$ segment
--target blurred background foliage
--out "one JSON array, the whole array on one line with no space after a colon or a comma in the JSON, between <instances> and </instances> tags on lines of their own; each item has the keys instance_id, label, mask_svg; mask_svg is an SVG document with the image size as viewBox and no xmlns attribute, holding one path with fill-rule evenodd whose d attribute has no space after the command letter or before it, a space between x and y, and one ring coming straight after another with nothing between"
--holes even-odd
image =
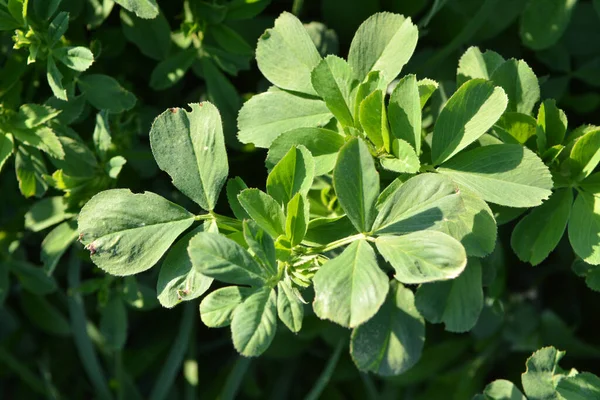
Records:
<instances>
[{"instance_id":1,"label":"blurred background foliage","mask_svg":"<svg viewBox=\"0 0 600 400\"><path fill-rule=\"evenodd\" d=\"M519 382L525 360L535 349L548 344L568 352L561 365L600 374L600 348L598 310L600 296L572 271L573 253L565 237L548 259L536 267L520 262L510 248L510 236L516 221L500 226L496 250L484 260L485 306L475 330L464 335L445 332L442 324L427 324L427 341L421 361L405 375L383 379L356 371L346 347L349 331L308 314L298 336L281 328L269 350L260 359L243 359L232 349L228 331L204 327L198 317L197 301L183 304L171 310L160 308L156 299L157 267L139 276L122 279L108 276L90 264L88 255L75 240L73 220L82 204L98 191L111 187L127 187L135 191L151 190L195 211L194 205L171 187L168 176L156 169L147 138L152 119L165 109L203 100L213 101L221 111L230 153L230 176L241 175L250 187L261 187L265 181L264 152L241 145L236 139L236 116L242 102L269 87L252 58L257 39L282 11L292 11L302 19L321 52L346 55L352 37L360 23L375 12L387 11L409 15L421 30L416 53L404 72L441 81L438 105L454 90L458 58L472 45L526 61L540 79L543 98L554 98L569 117L569 126L600 123L600 1L489 0L214 0L159 1L161 13L156 19L142 19L109 0L31 1L42 30L61 12L68 12L69 27L59 45L86 46L94 54L94 63L83 73L60 66L69 102L52 98L46 45L14 33L23 26L9 11L15 0L0 0L0 118L8 118L23 104L46 104L64 111L46 125L74 142L63 146L82 157L64 157L68 162L44 155L27 158L28 145L3 165L0 177L0 399L57 398L190 399L194 398L287 399L303 398L352 399L468 399L497 377ZM116 80L96 82L101 99L87 92L84 85L100 74ZM23 188L29 172L34 189ZM550 7L562 7L562 13L547 14ZM33 51L37 52L37 61L26 64ZM106 147L99 146L99 137L109 138ZM582 266L573 265L574 270L582 274ZM56 2L58 9L44 8Z\"/></svg>"}]
</instances>

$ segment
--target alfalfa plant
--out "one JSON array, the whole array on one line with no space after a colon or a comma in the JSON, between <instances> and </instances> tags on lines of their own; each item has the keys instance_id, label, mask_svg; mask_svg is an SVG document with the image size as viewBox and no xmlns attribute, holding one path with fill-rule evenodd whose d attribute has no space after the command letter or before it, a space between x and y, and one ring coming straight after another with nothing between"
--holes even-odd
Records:
<instances>
[{"instance_id":1,"label":"alfalfa plant","mask_svg":"<svg viewBox=\"0 0 600 400\"><path fill-rule=\"evenodd\" d=\"M80 237L95 264L112 275L124 276L140 273L162 261L157 287L159 301L167 307L202 296L216 279L226 285L206 294L200 305L201 320L209 327L230 327L234 346L244 356L258 356L268 348L275 335L279 319L291 332L301 331L304 313L309 312L351 329L350 352L357 367L383 375L398 375L417 363L424 345L425 321L445 324L448 331L463 332L473 328L483 307L482 266L479 259L493 251L496 240L496 220L487 202L509 207L534 208L552 195L553 182L549 169L535 152L518 142L507 143L494 131L505 114L535 104L535 90L523 99L510 83L521 76L524 62L499 60L498 80L468 76L436 114L434 124L425 122L424 109L438 84L409 74L398 81L388 100L387 89L411 57L419 34L411 19L388 13L375 14L360 26L353 41L347 61L332 55L322 59L301 22L286 12L260 37L256 53L259 68L274 86L245 103L238 118L239 140L269 149L266 164L269 171L265 191L247 187L240 177L228 179L228 165L220 114L210 102L191 104L189 109L171 108L156 118L149 135L156 164L170 175L174 186L206 211L196 215L152 192L135 194L125 188L100 192L83 207L78 219ZM224 184L231 215L217 214L214 210Z\"/></svg>"}]
</instances>

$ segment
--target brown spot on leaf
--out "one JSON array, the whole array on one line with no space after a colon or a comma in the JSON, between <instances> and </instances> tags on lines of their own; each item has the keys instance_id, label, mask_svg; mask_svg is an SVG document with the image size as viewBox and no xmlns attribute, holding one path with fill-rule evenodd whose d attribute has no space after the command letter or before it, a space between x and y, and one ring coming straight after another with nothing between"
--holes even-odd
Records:
<instances>
[{"instance_id":1,"label":"brown spot on leaf","mask_svg":"<svg viewBox=\"0 0 600 400\"><path fill-rule=\"evenodd\" d=\"M179 109L180 108L174 107L170 108L169 107L169 111L172 113L177 113Z\"/></svg>"},{"instance_id":2,"label":"brown spot on leaf","mask_svg":"<svg viewBox=\"0 0 600 400\"><path fill-rule=\"evenodd\" d=\"M97 251L97 249L94 244L93 242L89 244L84 248L90 251L90 255L94 255Z\"/></svg>"},{"instance_id":3,"label":"brown spot on leaf","mask_svg":"<svg viewBox=\"0 0 600 400\"><path fill-rule=\"evenodd\" d=\"M78 237L78 241L81 241L83 239L84 233L80 233Z\"/></svg>"}]
</instances>

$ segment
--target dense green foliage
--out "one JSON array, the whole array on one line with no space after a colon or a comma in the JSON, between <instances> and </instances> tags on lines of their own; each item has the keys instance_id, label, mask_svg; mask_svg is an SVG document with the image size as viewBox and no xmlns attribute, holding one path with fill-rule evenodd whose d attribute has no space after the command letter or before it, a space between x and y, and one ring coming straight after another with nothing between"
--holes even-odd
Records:
<instances>
[{"instance_id":1,"label":"dense green foliage","mask_svg":"<svg viewBox=\"0 0 600 400\"><path fill-rule=\"evenodd\" d=\"M0 241L0 394L20 398L310 398L595 399L600 394L600 345L596 334L600 279L600 129L596 124L600 67L600 3L581 0L475 1L461 0L276 2L257 0L157 2L152 0L0 0L0 29L5 46L0 49L0 158L2 203ZM513 383L525 359L533 352L518 389ZM67 370L82 371L76 382Z\"/></svg>"}]
</instances>

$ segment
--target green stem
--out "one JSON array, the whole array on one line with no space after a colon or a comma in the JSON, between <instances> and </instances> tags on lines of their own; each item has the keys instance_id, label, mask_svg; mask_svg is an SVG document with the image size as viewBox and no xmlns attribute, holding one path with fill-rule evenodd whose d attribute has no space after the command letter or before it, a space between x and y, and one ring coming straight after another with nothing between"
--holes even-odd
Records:
<instances>
[{"instance_id":1,"label":"green stem","mask_svg":"<svg viewBox=\"0 0 600 400\"><path fill-rule=\"evenodd\" d=\"M22 381L26 383L29 388L38 393L44 395L48 395L46 387L43 381L39 378L24 364L14 357L2 347L0 347L0 363L4 364L18 375Z\"/></svg>"},{"instance_id":2,"label":"green stem","mask_svg":"<svg viewBox=\"0 0 600 400\"><path fill-rule=\"evenodd\" d=\"M219 397L219 400L234 400L244 377L251 363L252 359L240 356L236 362L232 370L228 376L222 391Z\"/></svg>"},{"instance_id":3,"label":"green stem","mask_svg":"<svg viewBox=\"0 0 600 400\"><path fill-rule=\"evenodd\" d=\"M485 1L474 16L458 35L449 43L443 48L435 53L425 64L426 71L431 71L436 68L438 64L465 43L469 41L474 34L480 29L492 12L498 1L499 0L485 0Z\"/></svg>"},{"instance_id":4,"label":"green stem","mask_svg":"<svg viewBox=\"0 0 600 400\"><path fill-rule=\"evenodd\" d=\"M294 0L292 7L292 13L298 17L301 12L303 7L304 1L305 0Z\"/></svg>"},{"instance_id":5,"label":"green stem","mask_svg":"<svg viewBox=\"0 0 600 400\"><path fill-rule=\"evenodd\" d=\"M68 306L74 340L80 358L84 368L94 388L97 398L102 399L112 399L112 395L108 386L93 345L87 331L87 320L82 297L76 289L80 286L80 263L77 257L75 250L72 250L69 261L68 277L68 281L71 293L68 299Z\"/></svg>"},{"instance_id":6,"label":"green stem","mask_svg":"<svg viewBox=\"0 0 600 400\"><path fill-rule=\"evenodd\" d=\"M322 246L309 248L305 253L306 255L326 253L327 252L335 249L349 244L357 240L365 239L366 240L372 240L364 234L360 233L355 235L349 236L345 238L334 241L326 245Z\"/></svg>"},{"instance_id":7,"label":"green stem","mask_svg":"<svg viewBox=\"0 0 600 400\"><path fill-rule=\"evenodd\" d=\"M311 390L305 398L305 400L318 400L329 382L337 365L341 352L344 347L345 343L345 339L341 339L338 343L334 351L325 368L319 377L317 381Z\"/></svg>"},{"instance_id":8,"label":"green stem","mask_svg":"<svg viewBox=\"0 0 600 400\"><path fill-rule=\"evenodd\" d=\"M154 386L150 396L150 400L162 400L166 398L181 367L189 342L192 330L195 313L194 303L188 302L185 306L177 336L166 361Z\"/></svg>"}]
</instances>

